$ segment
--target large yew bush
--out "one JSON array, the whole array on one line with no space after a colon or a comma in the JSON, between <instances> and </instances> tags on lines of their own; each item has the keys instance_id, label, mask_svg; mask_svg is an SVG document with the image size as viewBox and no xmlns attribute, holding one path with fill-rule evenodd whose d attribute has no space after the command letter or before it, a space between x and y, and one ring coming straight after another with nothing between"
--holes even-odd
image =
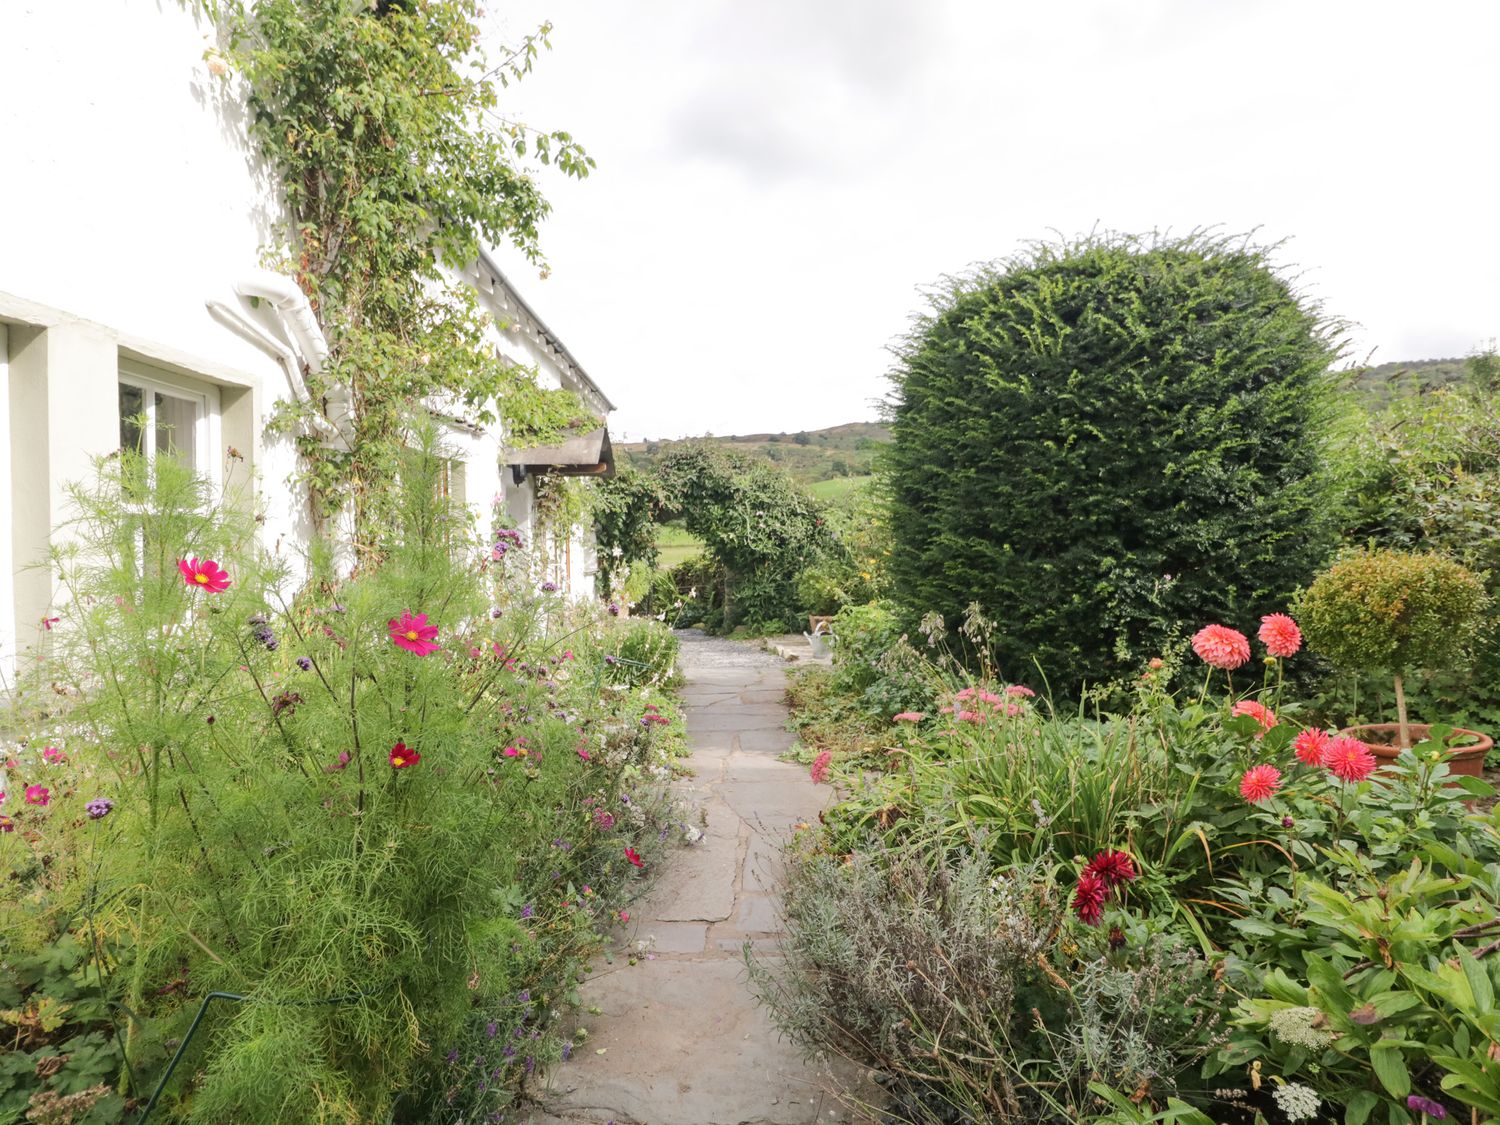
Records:
<instances>
[{"instance_id":1,"label":"large yew bush","mask_svg":"<svg viewBox=\"0 0 1500 1125\"><path fill-rule=\"evenodd\" d=\"M1016 666L1036 657L1056 688L1069 691L1118 669L1118 655L1147 656L1189 621L1251 622L1284 601L1325 560L1331 544L1320 473L1319 428L1325 373L1338 352L1334 326L1271 267L1265 251L1243 241L1195 236L1183 239L1094 238L1078 243L1036 246L1020 256L947 281L898 351L889 462L894 542L890 563L896 596L913 614L934 610L955 618L974 601L1003 624L999 656Z\"/></svg>"}]
</instances>

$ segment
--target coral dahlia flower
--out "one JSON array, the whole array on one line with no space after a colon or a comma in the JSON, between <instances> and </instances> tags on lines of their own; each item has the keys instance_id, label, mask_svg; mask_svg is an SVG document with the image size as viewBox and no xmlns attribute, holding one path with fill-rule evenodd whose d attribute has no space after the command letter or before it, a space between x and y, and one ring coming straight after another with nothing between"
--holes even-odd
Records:
<instances>
[{"instance_id":1,"label":"coral dahlia flower","mask_svg":"<svg viewBox=\"0 0 1500 1125\"><path fill-rule=\"evenodd\" d=\"M1340 780L1357 782L1366 779L1376 768L1376 759L1366 745L1357 739L1342 736L1330 739L1324 753L1324 763Z\"/></svg>"},{"instance_id":2,"label":"coral dahlia flower","mask_svg":"<svg viewBox=\"0 0 1500 1125\"><path fill-rule=\"evenodd\" d=\"M1293 742L1295 755L1303 764L1314 767L1320 767L1327 764L1326 757L1328 748L1333 739L1325 731L1310 728L1299 733Z\"/></svg>"},{"instance_id":3,"label":"coral dahlia flower","mask_svg":"<svg viewBox=\"0 0 1500 1125\"><path fill-rule=\"evenodd\" d=\"M1079 877L1072 904L1073 909L1081 921L1088 925L1098 925L1102 918L1102 907L1109 890L1100 876L1086 869Z\"/></svg>"},{"instance_id":4,"label":"coral dahlia flower","mask_svg":"<svg viewBox=\"0 0 1500 1125\"><path fill-rule=\"evenodd\" d=\"M1086 866L1084 871L1101 879L1107 889L1112 889L1116 886L1134 880L1138 874L1131 856L1127 852L1116 850L1109 850L1098 853Z\"/></svg>"},{"instance_id":5,"label":"coral dahlia flower","mask_svg":"<svg viewBox=\"0 0 1500 1125\"><path fill-rule=\"evenodd\" d=\"M1242 798L1253 804L1258 804L1271 798L1281 788L1281 773L1274 765L1262 764L1247 769L1242 777L1239 788Z\"/></svg>"},{"instance_id":6,"label":"coral dahlia flower","mask_svg":"<svg viewBox=\"0 0 1500 1125\"><path fill-rule=\"evenodd\" d=\"M402 742L398 742L391 750L389 756L390 765L395 769L404 769L418 763L422 757L417 750L408 747Z\"/></svg>"},{"instance_id":7,"label":"coral dahlia flower","mask_svg":"<svg viewBox=\"0 0 1500 1125\"><path fill-rule=\"evenodd\" d=\"M1253 700L1243 700L1233 705L1232 716L1249 715L1257 721L1261 728L1255 737L1260 738L1267 731L1276 726L1278 721L1274 713L1260 702Z\"/></svg>"},{"instance_id":8,"label":"coral dahlia flower","mask_svg":"<svg viewBox=\"0 0 1500 1125\"><path fill-rule=\"evenodd\" d=\"M437 626L428 624L427 614L413 615L405 609L399 619L391 619L388 623L390 638L397 646L420 656L424 656L442 648L434 641L439 631Z\"/></svg>"},{"instance_id":9,"label":"coral dahlia flower","mask_svg":"<svg viewBox=\"0 0 1500 1125\"><path fill-rule=\"evenodd\" d=\"M1248 662L1251 654L1248 640L1242 633L1218 624L1210 624L1198 631L1192 638L1192 649L1207 664L1226 671L1236 669Z\"/></svg>"},{"instance_id":10,"label":"coral dahlia flower","mask_svg":"<svg viewBox=\"0 0 1500 1125\"><path fill-rule=\"evenodd\" d=\"M193 588L200 588L212 593L222 592L232 583L228 575L214 560L194 558L179 560L178 567L186 585Z\"/></svg>"},{"instance_id":11,"label":"coral dahlia flower","mask_svg":"<svg viewBox=\"0 0 1500 1125\"><path fill-rule=\"evenodd\" d=\"M1296 654L1302 646L1302 635L1300 629L1292 618L1285 614L1277 613L1264 616L1257 637L1266 647L1269 654L1277 658L1287 658Z\"/></svg>"}]
</instances>

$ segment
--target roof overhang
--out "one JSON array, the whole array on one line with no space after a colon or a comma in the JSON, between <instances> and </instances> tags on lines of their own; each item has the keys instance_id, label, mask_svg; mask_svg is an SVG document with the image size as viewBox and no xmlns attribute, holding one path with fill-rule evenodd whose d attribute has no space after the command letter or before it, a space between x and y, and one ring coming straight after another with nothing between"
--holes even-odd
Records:
<instances>
[{"instance_id":1,"label":"roof overhang","mask_svg":"<svg viewBox=\"0 0 1500 1125\"><path fill-rule=\"evenodd\" d=\"M607 426L601 426L596 429L575 435L559 443L506 451L503 455L505 464L511 468L513 478L518 485L528 476L549 474L561 476L611 478L615 471L615 460Z\"/></svg>"}]
</instances>

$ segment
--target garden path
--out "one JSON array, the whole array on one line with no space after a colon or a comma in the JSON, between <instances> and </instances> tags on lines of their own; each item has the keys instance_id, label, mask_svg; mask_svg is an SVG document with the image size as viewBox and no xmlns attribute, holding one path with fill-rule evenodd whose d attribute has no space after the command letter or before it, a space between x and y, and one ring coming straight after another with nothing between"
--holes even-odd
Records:
<instances>
[{"instance_id":1,"label":"garden path","mask_svg":"<svg viewBox=\"0 0 1500 1125\"><path fill-rule=\"evenodd\" d=\"M620 934L613 957L582 989L582 1004L602 1009L601 1015L583 1018L591 1036L552 1077L553 1090L527 1120L533 1125L805 1125L858 1120L836 1100L828 1067L804 1062L796 1048L782 1040L748 988L742 950L747 941L762 950L774 950L778 922L772 893L778 844L796 821L814 819L832 794L810 782L806 769L776 760L792 744L782 700L786 681L782 661L751 646L689 631L681 633L682 692L694 778L679 788L703 840L670 854L665 870L646 898L631 909L631 924ZM628 962L640 941L650 941L650 954Z\"/></svg>"}]
</instances>

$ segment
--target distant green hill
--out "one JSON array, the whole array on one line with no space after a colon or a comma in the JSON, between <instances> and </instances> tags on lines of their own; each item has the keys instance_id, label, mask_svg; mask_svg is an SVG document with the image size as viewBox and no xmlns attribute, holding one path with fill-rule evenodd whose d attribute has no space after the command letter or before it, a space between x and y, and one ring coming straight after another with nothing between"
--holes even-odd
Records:
<instances>
[{"instance_id":1,"label":"distant green hill","mask_svg":"<svg viewBox=\"0 0 1500 1125\"><path fill-rule=\"evenodd\" d=\"M1351 388L1381 404L1405 395L1422 393L1465 381L1468 376L1468 362L1465 357L1388 362L1373 366L1352 368L1345 372Z\"/></svg>"},{"instance_id":2,"label":"distant green hill","mask_svg":"<svg viewBox=\"0 0 1500 1125\"><path fill-rule=\"evenodd\" d=\"M890 432L885 426L875 423L851 423L818 430L765 433L626 443L614 446L632 463L648 463L657 455L684 441L704 441L734 449L777 464L794 479L803 484L869 475L873 458L879 446L890 440Z\"/></svg>"}]
</instances>

